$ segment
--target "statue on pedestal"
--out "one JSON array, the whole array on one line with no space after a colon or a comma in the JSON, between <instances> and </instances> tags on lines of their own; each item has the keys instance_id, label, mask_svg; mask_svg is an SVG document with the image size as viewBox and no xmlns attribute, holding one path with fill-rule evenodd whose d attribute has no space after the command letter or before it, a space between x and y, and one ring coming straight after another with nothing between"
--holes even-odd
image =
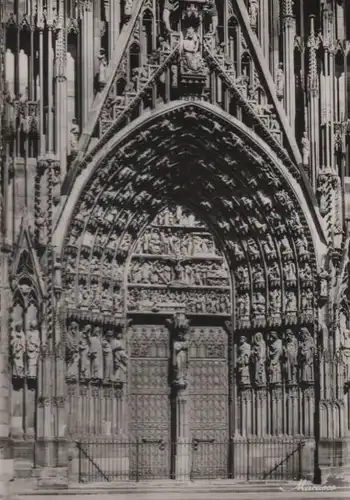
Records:
<instances>
[{"instance_id":1,"label":"statue on pedestal","mask_svg":"<svg viewBox=\"0 0 350 500\"><path fill-rule=\"evenodd\" d=\"M303 137L301 141L302 147L302 158L304 167L308 167L309 166L310 152L310 141L309 141L307 132L305 131L303 135Z\"/></svg>"},{"instance_id":2,"label":"statue on pedestal","mask_svg":"<svg viewBox=\"0 0 350 500\"><path fill-rule=\"evenodd\" d=\"M315 342L313 338L308 329L305 327L300 329L300 349L299 353L300 357L301 373L301 378L302 382L309 383L314 381L314 358L316 351L316 347Z\"/></svg>"},{"instance_id":3,"label":"statue on pedestal","mask_svg":"<svg viewBox=\"0 0 350 500\"><path fill-rule=\"evenodd\" d=\"M113 330L108 330L105 334L102 339L103 363L103 376L104 380L112 380L113 378L114 371L113 350L112 346L113 338Z\"/></svg>"},{"instance_id":4,"label":"statue on pedestal","mask_svg":"<svg viewBox=\"0 0 350 500\"><path fill-rule=\"evenodd\" d=\"M269 380L270 384L280 384L282 381L282 373L281 362L282 358L283 350L282 340L278 336L277 332L270 332L269 337L269 364L268 368L269 376Z\"/></svg>"},{"instance_id":5,"label":"statue on pedestal","mask_svg":"<svg viewBox=\"0 0 350 500\"><path fill-rule=\"evenodd\" d=\"M80 128L75 117L74 119L73 117L70 132L70 144L71 152L74 152L78 150L78 143L80 132Z\"/></svg>"},{"instance_id":6,"label":"statue on pedestal","mask_svg":"<svg viewBox=\"0 0 350 500\"><path fill-rule=\"evenodd\" d=\"M187 30L184 38L182 44L183 57L184 65L185 69L191 72L197 72L202 69L203 61L200 52L200 42L198 34L195 32L194 28L190 26Z\"/></svg>"},{"instance_id":7,"label":"statue on pedestal","mask_svg":"<svg viewBox=\"0 0 350 500\"><path fill-rule=\"evenodd\" d=\"M125 382L125 378L126 374L128 357L125 348L123 338L123 334L122 330L118 330L116 333L112 343L113 354L114 364L114 377L116 381Z\"/></svg>"},{"instance_id":8,"label":"statue on pedestal","mask_svg":"<svg viewBox=\"0 0 350 500\"><path fill-rule=\"evenodd\" d=\"M27 377L32 379L36 379L37 375L37 367L40 350L41 341L40 340L40 333L36 322L31 322L29 328L27 339L27 348L26 352L27 356Z\"/></svg>"},{"instance_id":9,"label":"statue on pedestal","mask_svg":"<svg viewBox=\"0 0 350 500\"><path fill-rule=\"evenodd\" d=\"M73 380L77 380L79 375L79 346L78 342L79 330L79 324L73 321L69 326L66 337L66 353L67 375L66 373L67 378Z\"/></svg>"},{"instance_id":10,"label":"statue on pedestal","mask_svg":"<svg viewBox=\"0 0 350 500\"><path fill-rule=\"evenodd\" d=\"M91 325L86 325L82 333L79 345L80 355L80 379L87 380L91 378L91 370L89 353L90 349L90 341Z\"/></svg>"},{"instance_id":11,"label":"statue on pedestal","mask_svg":"<svg viewBox=\"0 0 350 500\"><path fill-rule=\"evenodd\" d=\"M188 334L182 331L178 333L177 341L176 339L173 344L174 354L173 362L175 374L175 382L176 386L183 388L187 387L187 380L188 358Z\"/></svg>"},{"instance_id":12,"label":"statue on pedestal","mask_svg":"<svg viewBox=\"0 0 350 500\"><path fill-rule=\"evenodd\" d=\"M266 344L263 337L262 333L259 332L255 334L254 341L252 348L252 358L255 364L254 371L254 382L257 386L261 387L266 385Z\"/></svg>"},{"instance_id":13,"label":"statue on pedestal","mask_svg":"<svg viewBox=\"0 0 350 500\"><path fill-rule=\"evenodd\" d=\"M90 353L89 353L91 360L91 378L95 380L102 380L103 376L103 360L101 340L101 332L99 327L95 327L91 333L90 342Z\"/></svg>"},{"instance_id":14,"label":"statue on pedestal","mask_svg":"<svg viewBox=\"0 0 350 500\"><path fill-rule=\"evenodd\" d=\"M247 340L246 336L241 336L240 340L240 344L238 348L237 367L239 378L239 382L241 386L250 386L251 381L250 380L250 365L251 347Z\"/></svg>"},{"instance_id":15,"label":"statue on pedestal","mask_svg":"<svg viewBox=\"0 0 350 500\"><path fill-rule=\"evenodd\" d=\"M286 374L287 383L293 385L297 383L297 378L298 356L298 342L295 336L291 330L286 330L286 337L284 349L284 353Z\"/></svg>"},{"instance_id":16,"label":"statue on pedestal","mask_svg":"<svg viewBox=\"0 0 350 500\"><path fill-rule=\"evenodd\" d=\"M13 332L12 333L10 342L12 363L13 375L16 378L24 378L25 373L24 356L26 344L25 333L24 335L23 327L21 323L17 323Z\"/></svg>"}]
</instances>

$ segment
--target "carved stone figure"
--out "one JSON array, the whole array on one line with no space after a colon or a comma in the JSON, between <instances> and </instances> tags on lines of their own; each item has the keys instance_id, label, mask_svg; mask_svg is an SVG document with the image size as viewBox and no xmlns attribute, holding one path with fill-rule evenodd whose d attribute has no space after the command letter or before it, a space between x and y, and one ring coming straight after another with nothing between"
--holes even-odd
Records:
<instances>
[{"instance_id":1,"label":"carved stone figure","mask_svg":"<svg viewBox=\"0 0 350 500\"><path fill-rule=\"evenodd\" d=\"M284 95L284 77L283 64L279 63L276 73L276 92L277 96L279 99L283 99Z\"/></svg>"},{"instance_id":2,"label":"carved stone figure","mask_svg":"<svg viewBox=\"0 0 350 500\"><path fill-rule=\"evenodd\" d=\"M238 317L241 319L248 317L249 319L250 311L250 297L248 293L246 293L243 295L238 297L237 300L237 307Z\"/></svg>"},{"instance_id":3,"label":"carved stone figure","mask_svg":"<svg viewBox=\"0 0 350 500\"><path fill-rule=\"evenodd\" d=\"M237 368L239 377L239 381L241 386L250 386L250 365L251 347L247 340L245 336L241 336L240 340L240 344L238 348L237 364Z\"/></svg>"},{"instance_id":4,"label":"carved stone figure","mask_svg":"<svg viewBox=\"0 0 350 500\"><path fill-rule=\"evenodd\" d=\"M79 325L75 321L71 322L67 331L66 338L66 358L67 370L66 374L67 378L73 380L77 380L79 376L79 337Z\"/></svg>"},{"instance_id":5,"label":"carved stone figure","mask_svg":"<svg viewBox=\"0 0 350 500\"><path fill-rule=\"evenodd\" d=\"M257 316L260 316L265 315L265 306L266 302L265 297L262 293L256 293L254 296L254 301L252 305L253 314Z\"/></svg>"},{"instance_id":6,"label":"carved stone figure","mask_svg":"<svg viewBox=\"0 0 350 500\"><path fill-rule=\"evenodd\" d=\"M202 11L206 14L211 17L211 28L208 34L215 34L218 26L218 14L215 0L207 0Z\"/></svg>"},{"instance_id":7,"label":"carved stone figure","mask_svg":"<svg viewBox=\"0 0 350 500\"><path fill-rule=\"evenodd\" d=\"M78 148L78 143L80 132L80 128L77 122L76 118L73 118L71 127L70 132L70 143L71 151L75 152Z\"/></svg>"},{"instance_id":8,"label":"carved stone figure","mask_svg":"<svg viewBox=\"0 0 350 500\"><path fill-rule=\"evenodd\" d=\"M312 311L313 309L314 295L311 289L307 289L302 292L301 301L301 309L305 311Z\"/></svg>"},{"instance_id":9,"label":"carved stone figure","mask_svg":"<svg viewBox=\"0 0 350 500\"><path fill-rule=\"evenodd\" d=\"M184 38L182 46L184 62L185 66L190 71L197 72L202 69L203 63L202 58L199 51L200 47L200 43L199 38L193 27L189 27Z\"/></svg>"},{"instance_id":10,"label":"carved stone figure","mask_svg":"<svg viewBox=\"0 0 350 500\"><path fill-rule=\"evenodd\" d=\"M124 12L125 16L130 17L132 13L133 4L133 0L126 0L125 3L124 8Z\"/></svg>"},{"instance_id":11,"label":"carved stone figure","mask_svg":"<svg viewBox=\"0 0 350 500\"><path fill-rule=\"evenodd\" d=\"M269 274L268 274L270 282L278 282L280 279L280 271L279 266L277 262L274 262L270 268L269 269Z\"/></svg>"},{"instance_id":12,"label":"carved stone figure","mask_svg":"<svg viewBox=\"0 0 350 500\"><path fill-rule=\"evenodd\" d=\"M106 78L107 60L106 56L103 49L101 49L98 57L99 61L99 76L98 74L99 83L103 85L106 83Z\"/></svg>"},{"instance_id":13,"label":"carved stone figure","mask_svg":"<svg viewBox=\"0 0 350 500\"><path fill-rule=\"evenodd\" d=\"M254 362L254 383L259 387L266 385L266 344L263 337L262 333L259 332L255 334L252 349L252 359Z\"/></svg>"},{"instance_id":14,"label":"carved stone figure","mask_svg":"<svg viewBox=\"0 0 350 500\"><path fill-rule=\"evenodd\" d=\"M180 330L177 335L177 339L175 340L173 345L174 355L173 364L175 372L175 385L183 388L186 387L187 383L188 356L188 349L189 345L187 328L186 330Z\"/></svg>"},{"instance_id":15,"label":"carved stone figure","mask_svg":"<svg viewBox=\"0 0 350 500\"><path fill-rule=\"evenodd\" d=\"M165 0L164 5L162 18L166 28L168 32L171 32L172 31L170 25L170 17L171 13L173 10L176 3L176 0Z\"/></svg>"},{"instance_id":16,"label":"carved stone figure","mask_svg":"<svg viewBox=\"0 0 350 500\"><path fill-rule=\"evenodd\" d=\"M269 347L268 351L269 355L269 362L268 366L269 380L270 384L280 384L282 381L282 364L281 366L283 351L283 347L282 340L278 336L277 332L270 332L269 337Z\"/></svg>"},{"instance_id":17,"label":"carved stone figure","mask_svg":"<svg viewBox=\"0 0 350 500\"><path fill-rule=\"evenodd\" d=\"M341 335L342 333L341 345L341 349L342 357L345 367L344 365L345 371L345 383L349 385L350 379L350 329L346 328L342 328Z\"/></svg>"},{"instance_id":18,"label":"carved stone figure","mask_svg":"<svg viewBox=\"0 0 350 500\"><path fill-rule=\"evenodd\" d=\"M27 347L26 351L27 359L27 377L32 379L36 379L37 375L38 361L40 350L41 341L40 340L40 333L36 322L31 322L29 326L27 337Z\"/></svg>"},{"instance_id":19,"label":"carved stone figure","mask_svg":"<svg viewBox=\"0 0 350 500\"><path fill-rule=\"evenodd\" d=\"M23 378L25 374L25 370L24 359L26 344L25 333L24 335L23 327L21 323L17 323L11 336L10 344L11 348L12 368L12 373L15 378Z\"/></svg>"},{"instance_id":20,"label":"carved stone figure","mask_svg":"<svg viewBox=\"0 0 350 500\"><path fill-rule=\"evenodd\" d=\"M127 367L128 357L125 349L123 337L123 330L119 330L115 333L112 345L113 349L114 369L114 377L116 381L121 382L125 382L126 373Z\"/></svg>"},{"instance_id":21,"label":"carved stone figure","mask_svg":"<svg viewBox=\"0 0 350 500\"><path fill-rule=\"evenodd\" d=\"M284 273L286 281L291 283L295 283L296 281L296 270L294 262L289 261L284 264Z\"/></svg>"},{"instance_id":22,"label":"carved stone figure","mask_svg":"<svg viewBox=\"0 0 350 500\"><path fill-rule=\"evenodd\" d=\"M286 294L286 312L290 313L292 312L296 312L297 310L297 301L296 296L294 291L287 291Z\"/></svg>"},{"instance_id":23,"label":"carved stone figure","mask_svg":"<svg viewBox=\"0 0 350 500\"><path fill-rule=\"evenodd\" d=\"M280 244L280 248L282 256L286 259L291 258L293 254L290 244L286 236L285 236L281 239Z\"/></svg>"},{"instance_id":24,"label":"carved stone figure","mask_svg":"<svg viewBox=\"0 0 350 500\"><path fill-rule=\"evenodd\" d=\"M308 329L304 327L300 331L300 347L299 354L300 358L301 376L301 380L306 383L314 382L314 358L316 351L316 347L315 342L311 334Z\"/></svg>"},{"instance_id":25,"label":"carved stone figure","mask_svg":"<svg viewBox=\"0 0 350 500\"><path fill-rule=\"evenodd\" d=\"M320 290L320 296L323 298L327 298L328 296L328 278L329 276L326 270L324 269L322 269L319 274L319 280L320 286L319 284ZM311 268L310 271L311 273Z\"/></svg>"},{"instance_id":26,"label":"carved stone figure","mask_svg":"<svg viewBox=\"0 0 350 500\"><path fill-rule=\"evenodd\" d=\"M275 289L271 291L270 292L270 312L271 316L279 315L281 312L282 299L281 298L281 293L279 289Z\"/></svg>"},{"instance_id":27,"label":"carved stone figure","mask_svg":"<svg viewBox=\"0 0 350 500\"><path fill-rule=\"evenodd\" d=\"M306 168L307 167L309 166L310 152L310 141L309 141L307 132L306 131L303 133L303 137L301 141L302 147L302 156L303 164Z\"/></svg>"},{"instance_id":28,"label":"carved stone figure","mask_svg":"<svg viewBox=\"0 0 350 500\"><path fill-rule=\"evenodd\" d=\"M103 356L103 376L104 380L113 380L114 370L113 351L112 344L114 335L113 330L108 330L104 335L101 342L102 346Z\"/></svg>"},{"instance_id":29,"label":"carved stone figure","mask_svg":"<svg viewBox=\"0 0 350 500\"><path fill-rule=\"evenodd\" d=\"M94 380L102 380L103 376L103 359L101 339L101 330L99 327L95 327L91 332L90 341L90 351L89 355L91 360L91 378Z\"/></svg>"},{"instance_id":30,"label":"carved stone figure","mask_svg":"<svg viewBox=\"0 0 350 500\"><path fill-rule=\"evenodd\" d=\"M286 379L288 384L293 385L297 383L298 354L298 343L297 339L290 329L286 331L286 335L284 349L284 354L286 375Z\"/></svg>"},{"instance_id":31,"label":"carved stone figure","mask_svg":"<svg viewBox=\"0 0 350 500\"><path fill-rule=\"evenodd\" d=\"M263 285L265 282L264 273L262 268L261 265L256 265L254 269L253 274L254 283L256 286Z\"/></svg>"},{"instance_id":32,"label":"carved stone figure","mask_svg":"<svg viewBox=\"0 0 350 500\"><path fill-rule=\"evenodd\" d=\"M305 281L309 281L312 280L312 271L310 265L307 263L305 263L304 267L300 269L300 276L301 280Z\"/></svg>"},{"instance_id":33,"label":"carved stone figure","mask_svg":"<svg viewBox=\"0 0 350 500\"><path fill-rule=\"evenodd\" d=\"M249 3L249 9L248 9L250 24L251 26L254 31L257 27L258 19L259 8L259 4L258 0L250 0Z\"/></svg>"},{"instance_id":34,"label":"carved stone figure","mask_svg":"<svg viewBox=\"0 0 350 500\"><path fill-rule=\"evenodd\" d=\"M80 379L87 380L91 378L91 374L90 357L89 353L90 349L90 343L91 325L87 324L84 329L81 336L79 345L80 355Z\"/></svg>"},{"instance_id":35,"label":"carved stone figure","mask_svg":"<svg viewBox=\"0 0 350 500\"><path fill-rule=\"evenodd\" d=\"M247 242L247 246L248 252L253 259L259 258L260 254L257 243L256 242L254 239L250 238Z\"/></svg>"}]
</instances>

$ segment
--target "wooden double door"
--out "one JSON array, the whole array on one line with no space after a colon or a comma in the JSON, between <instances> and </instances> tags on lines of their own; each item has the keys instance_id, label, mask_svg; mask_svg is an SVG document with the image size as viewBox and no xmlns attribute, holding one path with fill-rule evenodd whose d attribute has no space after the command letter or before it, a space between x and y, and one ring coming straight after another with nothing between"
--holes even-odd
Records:
<instances>
[{"instance_id":1,"label":"wooden double door","mask_svg":"<svg viewBox=\"0 0 350 500\"><path fill-rule=\"evenodd\" d=\"M187 475L194 477L226 477L228 468L228 391L228 349L227 334L223 327L192 327L189 334L188 365L188 386L181 398L172 385L171 338L168 329L157 325L149 326L133 326L129 333L130 349L130 357L128 383L128 435L131 442L132 450L129 468L132 476L142 479L178 478L177 457L181 450L187 457ZM179 430L179 425L187 427ZM178 421L180 413L182 422Z\"/></svg>"}]
</instances>

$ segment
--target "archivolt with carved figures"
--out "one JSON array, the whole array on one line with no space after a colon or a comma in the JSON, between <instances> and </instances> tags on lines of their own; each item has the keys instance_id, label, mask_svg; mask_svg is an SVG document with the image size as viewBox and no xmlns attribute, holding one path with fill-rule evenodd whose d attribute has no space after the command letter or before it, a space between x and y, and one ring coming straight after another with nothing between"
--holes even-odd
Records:
<instances>
[{"instance_id":1,"label":"archivolt with carved figures","mask_svg":"<svg viewBox=\"0 0 350 500\"><path fill-rule=\"evenodd\" d=\"M64 250L64 293L66 325L67 381L72 395L79 396L79 416L72 413L73 398L66 408L71 417L70 429L72 433L141 437L147 442L174 440L174 423L180 418L177 403L180 399L186 408L187 428L185 439L225 441L230 436L296 434L313 435L314 357L317 341L314 325L317 321L318 289L316 285L316 257L308 221L292 186L288 172L268 148L264 148L255 136L213 111L209 105L184 104L149 120L146 126L136 126L113 147L107 148L106 154L85 185L67 228ZM186 339L179 339L167 324L167 319L182 313L190 325ZM213 407L210 394L215 395L217 402ZM172 362L177 348L180 358ZM297 416L302 413L306 416L302 422ZM158 463L164 462L161 449ZM222 471L227 466L223 463L217 466Z\"/></svg>"}]
</instances>

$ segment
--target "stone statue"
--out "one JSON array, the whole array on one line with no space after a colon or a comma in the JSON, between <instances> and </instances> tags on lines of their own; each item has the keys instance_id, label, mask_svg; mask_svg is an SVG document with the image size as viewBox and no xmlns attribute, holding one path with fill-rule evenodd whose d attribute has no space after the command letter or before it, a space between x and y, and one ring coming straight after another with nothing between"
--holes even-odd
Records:
<instances>
[{"instance_id":1,"label":"stone statue","mask_svg":"<svg viewBox=\"0 0 350 500\"><path fill-rule=\"evenodd\" d=\"M281 308L282 302L281 297L281 293L279 289L275 289L270 291L270 313L272 316L281 314Z\"/></svg>"},{"instance_id":2,"label":"stone statue","mask_svg":"<svg viewBox=\"0 0 350 500\"><path fill-rule=\"evenodd\" d=\"M341 348L342 356L345 367L345 383L349 383L350 381L350 330L347 328L343 328L341 332L342 336L341 343Z\"/></svg>"},{"instance_id":3,"label":"stone statue","mask_svg":"<svg viewBox=\"0 0 350 500\"><path fill-rule=\"evenodd\" d=\"M241 336L240 340L240 344L238 348L237 369L239 377L239 381L241 386L250 386L250 365L251 347L247 340L245 336Z\"/></svg>"},{"instance_id":4,"label":"stone statue","mask_svg":"<svg viewBox=\"0 0 350 500\"><path fill-rule=\"evenodd\" d=\"M67 331L66 342L66 357L67 371L66 375L68 379L77 380L79 375L79 338L78 340L79 332L79 324L73 321L69 326Z\"/></svg>"},{"instance_id":5,"label":"stone statue","mask_svg":"<svg viewBox=\"0 0 350 500\"><path fill-rule=\"evenodd\" d=\"M165 25L166 30L171 33L170 18L171 12L173 11L178 1L174 0L165 0L164 3L163 13L162 18Z\"/></svg>"},{"instance_id":6,"label":"stone statue","mask_svg":"<svg viewBox=\"0 0 350 500\"><path fill-rule=\"evenodd\" d=\"M265 298L263 294L259 292L260 293L256 293L254 297L254 301L252 306L253 314L259 316L266 314L265 313L265 308L266 302Z\"/></svg>"},{"instance_id":7,"label":"stone statue","mask_svg":"<svg viewBox=\"0 0 350 500\"><path fill-rule=\"evenodd\" d=\"M70 132L70 142L71 152L72 150L74 152L78 150L78 143L80 132L80 128L77 122L76 118L73 118L71 127Z\"/></svg>"},{"instance_id":8,"label":"stone statue","mask_svg":"<svg viewBox=\"0 0 350 500\"><path fill-rule=\"evenodd\" d=\"M113 330L108 330L105 334L102 339L103 363L103 378L106 380L113 380L114 370L113 351L112 344L114 335Z\"/></svg>"},{"instance_id":9,"label":"stone statue","mask_svg":"<svg viewBox=\"0 0 350 500\"><path fill-rule=\"evenodd\" d=\"M118 330L115 335L112 344L113 351L114 369L114 376L116 380L121 382L125 382L125 378L126 374L128 357L124 345L123 336L123 332Z\"/></svg>"},{"instance_id":10,"label":"stone statue","mask_svg":"<svg viewBox=\"0 0 350 500\"><path fill-rule=\"evenodd\" d=\"M208 31L208 35L215 34L218 26L218 14L215 0L207 0L202 11L206 14L210 16L212 22L211 23L211 27L209 33Z\"/></svg>"},{"instance_id":11,"label":"stone statue","mask_svg":"<svg viewBox=\"0 0 350 500\"><path fill-rule=\"evenodd\" d=\"M100 84L105 84L106 82L106 77L107 61L106 56L104 52L104 49L101 49L98 57L99 61L99 70L98 79Z\"/></svg>"},{"instance_id":12,"label":"stone statue","mask_svg":"<svg viewBox=\"0 0 350 500\"><path fill-rule=\"evenodd\" d=\"M200 42L198 34L195 32L194 28L190 26L187 30L182 45L183 57L184 63L187 68L190 72L197 72L202 69L203 61L200 52Z\"/></svg>"},{"instance_id":13,"label":"stone statue","mask_svg":"<svg viewBox=\"0 0 350 500\"><path fill-rule=\"evenodd\" d=\"M21 323L17 323L13 332L12 333L10 342L13 373L14 378L23 378L25 374L24 357L26 345L26 341L24 332L23 327Z\"/></svg>"},{"instance_id":14,"label":"stone statue","mask_svg":"<svg viewBox=\"0 0 350 500\"><path fill-rule=\"evenodd\" d=\"M300 348L299 352L301 372L301 380L306 383L314 382L314 358L316 351L316 347L315 342L307 327L303 327L300 331Z\"/></svg>"},{"instance_id":15,"label":"stone statue","mask_svg":"<svg viewBox=\"0 0 350 500\"><path fill-rule=\"evenodd\" d=\"M303 133L303 137L301 141L302 147L302 155L303 165L308 168L310 156L310 141L309 141L307 132L306 131Z\"/></svg>"},{"instance_id":16,"label":"stone statue","mask_svg":"<svg viewBox=\"0 0 350 500\"><path fill-rule=\"evenodd\" d=\"M277 96L279 99L283 99L284 95L284 77L283 64L279 63L276 73L276 92Z\"/></svg>"},{"instance_id":17,"label":"stone statue","mask_svg":"<svg viewBox=\"0 0 350 500\"><path fill-rule=\"evenodd\" d=\"M103 376L103 359L101 339L101 330L99 327L95 327L92 331L90 338L90 353L89 353L91 361L91 378L95 380L102 380Z\"/></svg>"},{"instance_id":18,"label":"stone statue","mask_svg":"<svg viewBox=\"0 0 350 500\"><path fill-rule=\"evenodd\" d=\"M188 356L188 335L187 330L180 330L178 333L177 338L174 342L173 347L174 356L173 359L173 363L175 374L175 384L180 387L186 387L187 383Z\"/></svg>"},{"instance_id":19,"label":"stone statue","mask_svg":"<svg viewBox=\"0 0 350 500\"><path fill-rule=\"evenodd\" d=\"M285 263L284 268L284 273L286 281L296 282L296 270L294 262L289 261Z\"/></svg>"},{"instance_id":20,"label":"stone statue","mask_svg":"<svg viewBox=\"0 0 350 500\"><path fill-rule=\"evenodd\" d=\"M290 313L292 312L296 312L297 310L297 300L294 291L287 291L286 294L286 312Z\"/></svg>"},{"instance_id":21,"label":"stone statue","mask_svg":"<svg viewBox=\"0 0 350 500\"><path fill-rule=\"evenodd\" d=\"M284 236L281 240L280 245L280 249L283 257L288 258L290 258L293 254L290 244L286 236Z\"/></svg>"},{"instance_id":22,"label":"stone statue","mask_svg":"<svg viewBox=\"0 0 350 500\"><path fill-rule=\"evenodd\" d=\"M284 351L285 366L286 376L287 383L292 385L297 383L298 354L298 343L297 339L293 333L289 328L286 332L286 336L285 340Z\"/></svg>"},{"instance_id":23,"label":"stone statue","mask_svg":"<svg viewBox=\"0 0 350 500\"><path fill-rule=\"evenodd\" d=\"M124 8L124 12L125 16L130 17L132 13L133 4L133 0L126 0L125 3Z\"/></svg>"},{"instance_id":24,"label":"stone statue","mask_svg":"<svg viewBox=\"0 0 350 500\"><path fill-rule=\"evenodd\" d=\"M323 298L327 298L328 296L328 276L329 276L326 270L324 269L322 269L319 274L320 292L320 296Z\"/></svg>"},{"instance_id":25,"label":"stone statue","mask_svg":"<svg viewBox=\"0 0 350 500\"><path fill-rule=\"evenodd\" d=\"M282 369L281 364L283 352L283 347L282 340L278 336L277 332L270 332L269 337L269 347L268 351L269 355L269 362L268 366L269 380L270 384L280 384L282 381Z\"/></svg>"},{"instance_id":26,"label":"stone statue","mask_svg":"<svg viewBox=\"0 0 350 500\"><path fill-rule=\"evenodd\" d=\"M266 386L266 344L263 337L262 333L259 332L255 334L252 349L252 359L254 362L254 383L258 386Z\"/></svg>"},{"instance_id":27,"label":"stone statue","mask_svg":"<svg viewBox=\"0 0 350 500\"><path fill-rule=\"evenodd\" d=\"M245 317L249 317L250 311L250 297L248 293L246 293L243 295L238 297L237 299L237 303L238 317L241 319Z\"/></svg>"},{"instance_id":28,"label":"stone statue","mask_svg":"<svg viewBox=\"0 0 350 500\"><path fill-rule=\"evenodd\" d=\"M90 351L90 343L91 325L87 324L82 333L79 345L80 355L80 376L82 380L87 380L91 378L91 371L89 351Z\"/></svg>"},{"instance_id":29,"label":"stone statue","mask_svg":"<svg viewBox=\"0 0 350 500\"><path fill-rule=\"evenodd\" d=\"M250 0L249 3L249 10L248 8L250 24L253 30L254 28L254 31L257 27L258 20L259 4L258 0Z\"/></svg>"},{"instance_id":30,"label":"stone statue","mask_svg":"<svg viewBox=\"0 0 350 500\"><path fill-rule=\"evenodd\" d=\"M312 311L313 309L314 296L312 291L311 289L307 289L302 292L301 299L301 309L305 311Z\"/></svg>"},{"instance_id":31,"label":"stone statue","mask_svg":"<svg viewBox=\"0 0 350 500\"><path fill-rule=\"evenodd\" d=\"M40 339L40 333L36 322L30 322L29 329L27 339L27 348L26 352L27 358L27 377L32 379L36 379L37 375L37 368L41 342Z\"/></svg>"}]
</instances>

